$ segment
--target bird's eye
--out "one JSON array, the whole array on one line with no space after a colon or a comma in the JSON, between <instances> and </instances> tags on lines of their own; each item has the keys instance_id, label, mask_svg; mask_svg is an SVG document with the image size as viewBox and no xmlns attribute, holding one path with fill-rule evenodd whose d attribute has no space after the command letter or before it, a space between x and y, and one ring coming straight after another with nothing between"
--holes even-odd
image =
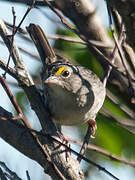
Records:
<instances>
[{"instance_id":1,"label":"bird's eye","mask_svg":"<svg viewBox=\"0 0 135 180\"><path fill-rule=\"evenodd\" d=\"M68 77L70 74L71 73L67 70L66 70L62 72L62 76L64 77Z\"/></svg>"}]
</instances>

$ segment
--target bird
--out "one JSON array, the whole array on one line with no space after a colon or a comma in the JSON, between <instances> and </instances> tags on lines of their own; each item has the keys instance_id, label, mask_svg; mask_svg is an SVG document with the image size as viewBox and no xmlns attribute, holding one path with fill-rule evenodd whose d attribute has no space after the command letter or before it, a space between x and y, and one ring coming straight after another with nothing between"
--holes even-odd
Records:
<instances>
[{"instance_id":1,"label":"bird","mask_svg":"<svg viewBox=\"0 0 135 180\"><path fill-rule=\"evenodd\" d=\"M92 132L91 136L93 137L95 133L97 128L95 119L96 115L102 106L104 102L106 94L106 89L102 82L99 78L94 72L87 68L79 65L74 64L66 60L61 59L51 63L50 63L44 73L42 80L44 98L46 106L54 123L61 128L61 125L70 126L82 124L88 122L92 128Z\"/></svg>"},{"instance_id":2,"label":"bird","mask_svg":"<svg viewBox=\"0 0 135 180\"><path fill-rule=\"evenodd\" d=\"M105 85L94 72L87 68L73 63L65 58L61 57L58 59L55 53L51 47L45 34L40 26L34 24L30 24L27 30L36 46L42 61L43 67L41 78L42 82L42 88L44 104L49 113L51 118L58 128L59 130L62 125L69 126L78 125L87 122L91 125L92 129L91 135L94 136L97 128L95 118L98 112L102 106L104 102L106 94L106 90Z\"/></svg>"}]
</instances>

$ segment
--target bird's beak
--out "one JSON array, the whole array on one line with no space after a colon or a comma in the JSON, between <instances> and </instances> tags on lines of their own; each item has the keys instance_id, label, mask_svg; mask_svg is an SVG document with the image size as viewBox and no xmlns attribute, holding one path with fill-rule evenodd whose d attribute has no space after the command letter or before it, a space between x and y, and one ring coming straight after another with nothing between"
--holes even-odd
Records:
<instances>
[{"instance_id":1,"label":"bird's beak","mask_svg":"<svg viewBox=\"0 0 135 180\"><path fill-rule=\"evenodd\" d=\"M54 85L57 85L62 86L61 81L57 78L55 76L51 76L49 77L45 80L45 84L47 84L52 85L50 84Z\"/></svg>"}]
</instances>

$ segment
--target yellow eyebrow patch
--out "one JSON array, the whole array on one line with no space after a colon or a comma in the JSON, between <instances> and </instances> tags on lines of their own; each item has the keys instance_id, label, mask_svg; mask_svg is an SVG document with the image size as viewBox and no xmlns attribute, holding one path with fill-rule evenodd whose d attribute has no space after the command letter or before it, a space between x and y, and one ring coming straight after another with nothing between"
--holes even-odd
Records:
<instances>
[{"instance_id":1,"label":"yellow eyebrow patch","mask_svg":"<svg viewBox=\"0 0 135 180\"><path fill-rule=\"evenodd\" d=\"M59 68L55 73L55 75L60 75L63 71L67 69L65 66L63 66Z\"/></svg>"}]
</instances>

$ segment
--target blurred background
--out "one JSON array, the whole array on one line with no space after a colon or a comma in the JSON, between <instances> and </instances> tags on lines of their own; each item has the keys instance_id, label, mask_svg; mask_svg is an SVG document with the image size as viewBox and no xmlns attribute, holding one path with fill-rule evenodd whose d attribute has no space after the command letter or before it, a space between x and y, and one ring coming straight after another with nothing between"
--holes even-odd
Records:
<instances>
[{"instance_id":1,"label":"blurred background","mask_svg":"<svg viewBox=\"0 0 135 180\"><path fill-rule=\"evenodd\" d=\"M94 139L91 139L90 142L100 148L102 148L110 153L122 158L126 159L129 161L135 161L135 134L123 126L117 123L117 119L123 121L129 118L129 112L134 113L135 107L129 103L128 97L125 96L124 91L121 94L121 89L115 83L110 80L107 86L107 90L108 96L107 96L103 107L96 118L97 122L97 131ZM48 175L45 176L42 167L32 160L26 157L17 151L1 139L0 140L0 161L4 161L11 170L16 172L21 179L26 180L26 171L27 169L32 180L43 179L51 179ZM85 45L59 40L54 40L50 37L49 41L54 48L63 55L84 66L94 71L99 77L103 77L103 69L99 63L87 49ZM66 29L61 23L54 13L47 8L35 8L30 11L21 27L25 29L31 22L41 26L47 35L61 35L75 37L74 33ZM103 166L121 180L131 180L135 179L135 171L134 167L114 160L100 153L91 150L87 150L86 157ZM25 63L30 73L37 84L40 72L41 65L36 48L32 43L25 39L19 33L15 37L15 43L20 48L20 52ZM35 114L31 109L29 104L27 98L21 88L18 87L15 80L11 77L7 75L7 79L9 86L30 123L33 128L40 131L40 124ZM19 3L12 3L7 0L0 0L0 18L7 22L12 23L13 22L12 7L14 7L17 16L16 23L17 26L28 8L26 5ZM93 180L109 180L113 179L91 165L81 161L81 166L86 174L86 179ZM87 129L87 123L82 125L73 127L63 127L63 132L65 136L73 139L82 141ZM93 3L99 16L100 16L101 20L109 34L110 33L108 21L108 16L104 0L93 0ZM2 87L0 86L0 106L16 114L14 109ZM8 60L9 52L0 39L0 57L6 61ZM79 152L80 146L71 143L72 148ZM4 73L0 68L0 74ZM9 64L12 66L12 59Z\"/></svg>"}]
</instances>

